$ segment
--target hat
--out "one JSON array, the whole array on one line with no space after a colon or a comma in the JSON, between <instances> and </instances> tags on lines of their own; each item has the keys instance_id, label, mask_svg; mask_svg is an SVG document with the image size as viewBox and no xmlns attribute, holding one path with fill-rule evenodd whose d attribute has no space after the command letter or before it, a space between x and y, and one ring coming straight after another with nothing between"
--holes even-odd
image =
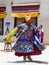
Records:
<instances>
[{"instance_id":1,"label":"hat","mask_svg":"<svg viewBox=\"0 0 49 65\"><path fill-rule=\"evenodd\" d=\"M29 15L25 17L26 21L29 21L30 20L30 16Z\"/></svg>"}]
</instances>

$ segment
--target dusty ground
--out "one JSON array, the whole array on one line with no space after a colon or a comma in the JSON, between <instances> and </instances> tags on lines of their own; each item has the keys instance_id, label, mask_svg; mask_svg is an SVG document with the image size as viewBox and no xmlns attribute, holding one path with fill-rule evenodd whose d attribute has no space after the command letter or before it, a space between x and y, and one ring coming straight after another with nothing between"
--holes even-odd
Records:
<instances>
[{"instance_id":1,"label":"dusty ground","mask_svg":"<svg viewBox=\"0 0 49 65\"><path fill-rule=\"evenodd\" d=\"M2 43L0 42L0 65L4 65L2 64L7 65L18 65L16 64L21 65L29 65L27 64L31 65L29 64L34 65L49 65L49 46L46 46L46 48L42 53L41 55L35 56L31 56L33 60L32 62L26 61L28 62L24 62L23 59L23 57L18 57L14 55L14 51L10 52L1 51L2 50L4 49L4 43ZM12 43L12 45L13 45L13 44Z\"/></svg>"}]
</instances>

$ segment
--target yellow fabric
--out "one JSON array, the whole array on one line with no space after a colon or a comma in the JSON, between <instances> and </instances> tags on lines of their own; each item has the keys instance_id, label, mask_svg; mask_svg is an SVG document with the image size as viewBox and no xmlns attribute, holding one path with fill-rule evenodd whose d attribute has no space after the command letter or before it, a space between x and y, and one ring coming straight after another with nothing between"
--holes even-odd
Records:
<instances>
[{"instance_id":1,"label":"yellow fabric","mask_svg":"<svg viewBox=\"0 0 49 65\"><path fill-rule=\"evenodd\" d=\"M31 17L38 17L39 16L39 12L24 12L26 13L22 12L24 13L16 12L12 12L11 16L14 17L24 18L29 15Z\"/></svg>"},{"instance_id":2,"label":"yellow fabric","mask_svg":"<svg viewBox=\"0 0 49 65\"><path fill-rule=\"evenodd\" d=\"M15 35L18 29L17 27L11 31L7 37L6 42L10 42L12 37L14 36L14 33Z\"/></svg>"},{"instance_id":3,"label":"yellow fabric","mask_svg":"<svg viewBox=\"0 0 49 65\"><path fill-rule=\"evenodd\" d=\"M8 42L6 39L6 42L7 44L12 42L11 38Z\"/></svg>"},{"instance_id":4,"label":"yellow fabric","mask_svg":"<svg viewBox=\"0 0 49 65\"><path fill-rule=\"evenodd\" d=\"M0 18L5 18L6 17L6 13L2 13L4 14L0 14Z\"/></svg>"}]
</instances>

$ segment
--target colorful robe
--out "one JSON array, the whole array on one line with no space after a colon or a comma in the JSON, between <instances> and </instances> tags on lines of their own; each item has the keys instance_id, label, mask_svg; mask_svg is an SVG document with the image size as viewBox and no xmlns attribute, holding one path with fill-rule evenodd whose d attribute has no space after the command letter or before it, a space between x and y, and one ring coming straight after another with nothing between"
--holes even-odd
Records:
<instances>
[{"instance_id":1,"label":"colorful robe","mask_svg":"<svg viewBox=\"0 0 49 65\"><path fill-rule=\"evenodd\" d=\"M16 44L13 46L13 48L12 48L15 51L15 54L16 56L28 56L28 55L38 55L42 53L42 50L45 48L40 43L36 34L38 33L34 30L34 26L33 25L30 25L30 27L28 27L25 23L20 25L18 29L18 32L16 33L17 38L20 35L19 39L16 41ZM21 32L21 29L24 30L24 32ZM22 33L22 34L21 33ZM21 34L21 35L20 34Z\"/></svg>"}]
</instances>

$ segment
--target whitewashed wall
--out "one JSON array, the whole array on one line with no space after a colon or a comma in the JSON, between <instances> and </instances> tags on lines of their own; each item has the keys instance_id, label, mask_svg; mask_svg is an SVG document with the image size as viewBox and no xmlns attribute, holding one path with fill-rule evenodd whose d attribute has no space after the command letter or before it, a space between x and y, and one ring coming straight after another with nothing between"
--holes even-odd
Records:
<instances>
[{"instance_id":1,"label":"whitewashed wall","mask_svg":"<svg viewBox=\"0 0 49 65\"><path fill-rule=\"evenodd\" d=\"M40 15L38 19L38 23L43 25L45 34L44 40L48 45L49 43L49 0L0 0L0 4L6 4L7 9L6 10L7 15L5 19L3 20L6 21L11 21L10 27L9 27L11 32L12 28L13 30L14 22L14 18L11 17L11 2L16 3L27 3L31 2L29 3L34 2L40 2ZM4 33L6 29L6 28L4 25ZM0 37L1 39L1 35Z\"/></svg>"},{"instance_id":2,"label":"whitewashed wall","mask_svg":"<svg viewBox=\"0 0 49 65\"><path fill-rule=\"evenodd\" d=\"M49 43L49 0L41 0L40 8L40 12L39 21L38 19L39 24L42 24L44 28L45 35L44 40L48 45Z\"/></svg>"}]
</instances>

